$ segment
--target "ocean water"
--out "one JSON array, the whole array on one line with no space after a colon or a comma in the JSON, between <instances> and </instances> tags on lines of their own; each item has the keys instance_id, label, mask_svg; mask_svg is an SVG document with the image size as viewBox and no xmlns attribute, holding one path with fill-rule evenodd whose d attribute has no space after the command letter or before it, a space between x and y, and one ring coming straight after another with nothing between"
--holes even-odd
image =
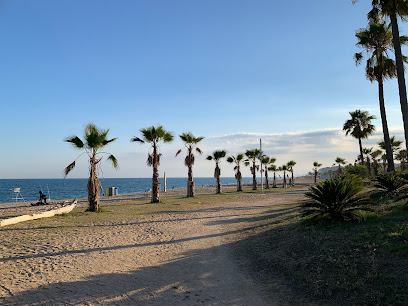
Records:
<instances>
[{"instance_id":1,"label":"ocean water","mask_svg":"<svg viewBox=\"0 0 408 306\"><path fill-rule=\"evenodd\" d=\"M26 201L37 201L40 189L45 195L50 196L51 200L57 200L73 198L87 197L87 185L88 179L0 179L0 203L4 203L13 202L13 189L17 187L21 188L21 194ZM102 178L101 183L104 190L109 187L117 187L119 194L124 194L144 192L151 188L152 178ZM177 189L186 187L187 182L187 178L167 178L167 190L173 187ZM194 179L196 187L213 185L217 184L215 178L207 177L198 177ZM232 177L221 178L222 185L232 184L236 184L236 179ZM243 183L252 182L252 178L243 178ZM160 178L161 190L163 190L164 183L163 178Z\"/></svg>"}]
</instances>

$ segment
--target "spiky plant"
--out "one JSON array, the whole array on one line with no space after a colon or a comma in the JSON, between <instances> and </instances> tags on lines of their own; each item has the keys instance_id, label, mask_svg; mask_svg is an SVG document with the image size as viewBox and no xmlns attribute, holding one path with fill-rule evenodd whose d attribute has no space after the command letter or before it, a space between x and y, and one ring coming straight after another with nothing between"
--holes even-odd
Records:
<instances>
[{"instance_id":1,"label":"spiky plant","mask_svg":"<svg viewBox=\"0 0 408 306\"><path fill-rule=\"evenodd\" d=\"M158 168L160 164L160 161L162 154L158 152L160 142L167 143L172 142L174 137L172 133L166 131L160 124L159 126L155 127L153 126L141 129L142 138L136 137L131 138L131 142L147 143L151 144L152 153L148 152L147 165L153 167L152 188L152 194L151 203L159 203L160 201L159 179L159 175Z\"/></svg>"},{"instance_id":2,"label":"spiky plant","mask_svg":"<svg viewBox=\"0 0 408 306\"><path fill-rule=\"evenodd\" d=\"M190 133L183 133L179 136L182 141L183 141L185 146L187 150L187 155L184 162L186 167L188 167L188 174L187 193L187 197L194 197L194 187L193 172L192 168L194 164L195 161L194 150L201 155L202 153L201 149L197 147L197 144L205 138L203 137L195 137L192 133L188 132ZM181 153L182 149L181 149L177 151L176 156L177 156Z\"/></svg>"},{"instance_id":3,"label":"spiky plant","mask_svg":"<svg viewBox=\"0 0 408 306\"><path fill-rule=\"evenodd\" d=\"M360 159L362 165L364 162L362 144L362 139L365 139L375 131L375 127L371 124L371 120L375 119L375 116L372 116L366 111L357 110L353 112L349 112L351 119L347 120L343 125L343 129L346 133L346 135L350 135L359 140L359 144L360 150Z\"/></svg>"},{"instance_id":4,"label":"spiky plant","mask_svg":"<svg viewBox=\"0 0 408 306\"><path fill-rule=\"evenodd\" d=\"M362 180L358 177L353 175L347 175L349 176L340 177L326 180L310 187L308 192L305 195L309 200L301 206L305 209L303 213L304 216L311 216L313 220L317 218L329 221L346 221L358 219L357 211L366 210L371 210L363 205L370 204L369 197L365 194L360 193L364 188Z\"/></svg>"},{"instance_id":5,"label":"spiky plant","mask_svg":"<svg viewBox=\"0 0 408 306\"><path fill-rule=\"evenodd\" d=\"M403 179L399 173L393 172L387 172L389 173L379 174L376 178L376 182L373 186L380 190L379 191L380 194L391 198L398 196L398 195L405 187L407 182Z\"/></svg>"},{"instance_id":6,"label":"spiky plant","mask_svg":"<svg viewBox=\"0 0 408 306\"><path fill-rule=\"evenodd\" d=\"M322 165L323 164L321 164L316 161L313 163L314 182L316 185L317 181L317 177L319 173L318 170Z\"/></svg>"},{"instance_id":7,"label":"spiky plant","mask_svg":"<svg viewBox=\"0 0 408 306\"><path fill-rule=\"evenodd\" d=\"M257 186L256 171L260 170L259 169L259 165L256 164L257 160L260 156L261 152L259 149L254 149L250 150L246 150L245 154L247 158L246 158L244 162L245 166L250 166L250 170L253 178L253 184L252 188L253 190L257 190Z\"/></svg>"},{"instance_id":8,"label":"spiky plant","mask_svg":"<svg viewBox=\"0 0 408 306\"><path fill-rule=\"evenodd\" d=\"M214 177L215 177L217 181L216 192L217 194L221 193L221 184L220 180L221 172L219 165L219 164L221 161L226 155L226 150L215 150L212 155L207 156L207 160L214 160L216 164L215 170L214 173Z\"/></svg>"},{"instance_id":9,"label":"spiky plant","mask_svg":"<svg viewBox=\"0 0 408 306\"><path fill-rule=\"evenodd\" d=\"M64 177L66 177L70 171L74 169L77 160L82 154L87 154L89 158L89 164L90 174L87 186L88 194L88 201L89 205L88 210L94 212L99 210L99 197L100 195L99 190L103 191L101 184L98 178L97 166L102 159L102 154L108 154L108 159L112 164L115 169L119 168L117 160L113 155L100 150L110 143L116 140L117 138L108 139L108 135L109 129L106 130L100 129L90 122L85 128L84 135L84 141L77 136L66 137L65 142L71 143L74 148L80 150L84 150L84 152L78 156L76 160L69 165L64 170Z\"/></svg>"},{"instance_id":10,"label":"spiky plant","mask_svg":"<svg viewBox=\"0 0 408 306\"><path fill-rule=\"evenodd\" d=\"M237 191L242 191L242 175L240 169L241 162L242 162L244 158L244 154L240 153L242 154L237 154L236 156L232 155L227 158L227 162L236 164L235 165L234 167L235 173L235 177L237 181Z\"/></svg>"},{"instance_id":11,"label":"spiky plant","mask_svg":"<svg viewBox=\"0 0 408 306\"><path fill-rule=\"evenodd\" d=\"M288 162L287 165L288 169L291 173L291 178L292 186L294 186L294 173L293 169L296 164L296 162L292 160Z\"/></svg>"}]
</instances>

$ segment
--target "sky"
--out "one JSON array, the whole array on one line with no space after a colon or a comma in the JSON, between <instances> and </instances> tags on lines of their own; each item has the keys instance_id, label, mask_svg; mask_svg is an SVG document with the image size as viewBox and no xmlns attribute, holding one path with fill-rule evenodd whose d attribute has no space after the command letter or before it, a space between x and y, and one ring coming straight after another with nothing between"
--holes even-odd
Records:
<instances>
[{"instance_id":1,"label":"sky","mask_svg":"<svg viewBox=\"0 0 408 306\"><path fill-rule=\"evenodd\" d=\"M264 0L249 1L235 0L124 0L118 1L94 0L0 0L0 101L2 118L0 122L2 145L0 164L0 178L61 178L63 169L80 155L63 140L72 135L83 137L83 129L90 121L101 128L110 128L109 136L119 138L105 149L115 155L121 168L116 170L102 160L102 177L151 177L152 169L145 164L150 145L129 142L132 137L139 136L141 128L160 124L175 135L174 143L159 146L163 156L159 172L161 177L165 171L168 177L187 177L183 156L174 157L183 144L177 135L187 131L206 138L199 145L204 154L196 158L194 176L213 176L214 163L204 158L214 150L223 149L234 155L259 146L262 138L264 154L277 158L277 166L295 159L295 175L308 174L315 160L330 167L338 155L353 163L359 151L357 140L345 136L341 129L350 112L360 108L376 116L376 133L362 144L367 147L375 147L382 137L377 84L365 80L364 65L356 67L352 54L361 51L356 45L355 31L367 25L366 17L371 1L361 0L354 5L351 0L278 1ZM396 78L385 83L386 110L391 134L403 139L402 122ZM88 177L87 158L83 154L68 178ZM221 168L222 176L233 176L233 166L223 161ZM406 34L406 25L401 24L401 34ZM247 168L242 175L251 176Z\"/></svg>"}]
</instances>

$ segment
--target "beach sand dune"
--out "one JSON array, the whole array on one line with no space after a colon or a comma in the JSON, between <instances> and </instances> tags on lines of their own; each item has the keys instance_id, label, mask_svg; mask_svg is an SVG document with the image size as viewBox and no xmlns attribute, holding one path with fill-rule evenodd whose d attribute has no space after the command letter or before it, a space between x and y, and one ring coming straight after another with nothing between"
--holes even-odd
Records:
<instances>
[{"instance_id":1,"label":"beach sand dune","mask_svg":"<svg viewBox=\"0 0 408 306\"><path fill-rule=\"evenodd\" d=\"M21 223L0 229L0 304L7 305L170 305L272 305L280 299L270 300L270 294L265 294L264 289L240 269L232 254L230 244L234 242L240 230L234 225L238 222L255 218L266 211L271 211L276 204L291 203L303 198L305 187L298 189L284 189L280 192L263 195L249 193L238 195L225 202L221 200L192 210L148 215L141 217L80 226L60 227L49 221ZM12 203L0 213L11 214L30 208ZM122 202L147 196L142 194L120 196ZM172 190L164 197L184 195L185 190ZM120 198L104 198L105 203L114 204ZM212 187L198 189L198 193L212 192ZM86 208L86 201L79 204Z\"/></svg>"}]
</instances>

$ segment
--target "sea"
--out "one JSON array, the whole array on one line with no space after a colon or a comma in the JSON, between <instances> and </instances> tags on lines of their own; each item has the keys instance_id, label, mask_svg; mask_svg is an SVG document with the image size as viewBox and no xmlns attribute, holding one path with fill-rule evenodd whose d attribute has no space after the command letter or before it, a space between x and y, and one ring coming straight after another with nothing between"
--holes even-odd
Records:
<instances>
[{"instance_id":1,"label":"sea","mask_svg":"<svg viewBox=\"0 0 408 306\"><path fill-rule=\"evenodd\" d=\"M25 201L38 201L40 189L51 201L56 200L87 197L87 178L78 178L76 179L0 179L0 203L7 203L15 201L16 196L24 198ZM127 194L145 192L150 190L152 183L152 178L101 178L100 180L104 190L110 187L116 187L119 194ZM173 189L185 188L187 184L187 178L167 178L167 189ZM216 179L211 177L194 177L195 187L208 186L216 185ZM224 185L236 185L236 179L232 177L223 177L220 182ZM242 179L243 183L247 183L252 182L252 178L246 177ZM164 179L160 177L161 191L164 187ZM20 188L20 194L13 193L15 188ZM17 200L22 202L22 199Z\"/></svg>"}]
</instances>

